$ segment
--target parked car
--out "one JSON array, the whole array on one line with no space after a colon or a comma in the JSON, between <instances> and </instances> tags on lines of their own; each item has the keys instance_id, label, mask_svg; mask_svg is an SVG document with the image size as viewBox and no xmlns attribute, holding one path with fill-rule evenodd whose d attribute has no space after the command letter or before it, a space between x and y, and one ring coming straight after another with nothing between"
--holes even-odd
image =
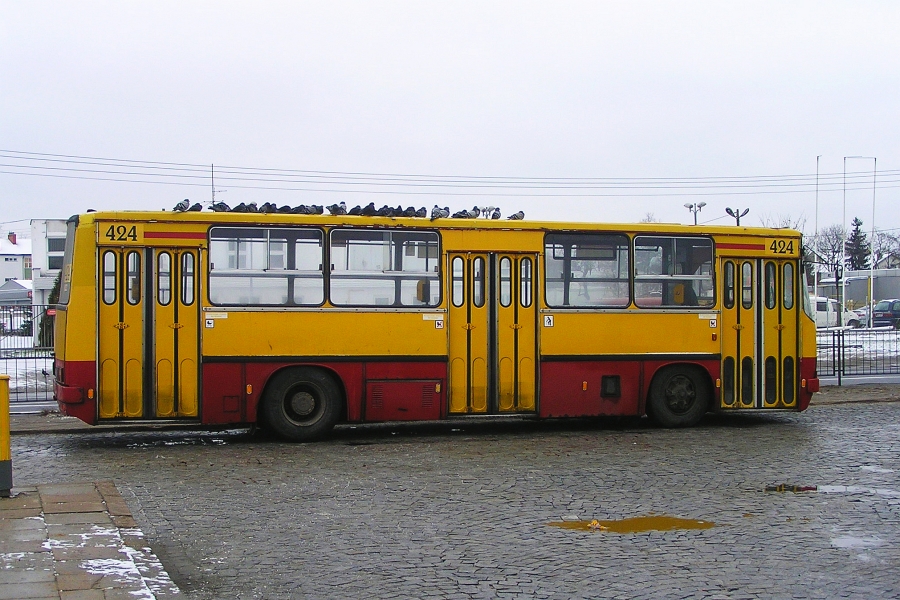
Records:
<instances>
[{"instance_id":1,"label":"parked car","mask_svg":"<svg viewBox=\"0 0 900 600\"><path fill-rule=\"evenodd\" d=\"M862 322L857 314L846 309L840 310L840 304L835 300L823 297L817 297L813 299L815 304L816 327L834 327L841 326L860 327Z\"/></svg>"},{"instance_id":2,"label":"parked car","mask_svg":"<svg viewBox=\"0 0 900 600\"><path fill-rule=\"evenodd\" d=\"M873 310L873 325L876 327L890 326L900 330L900 299L881 300L876 304Z\"/></svg>"}]
</instances>

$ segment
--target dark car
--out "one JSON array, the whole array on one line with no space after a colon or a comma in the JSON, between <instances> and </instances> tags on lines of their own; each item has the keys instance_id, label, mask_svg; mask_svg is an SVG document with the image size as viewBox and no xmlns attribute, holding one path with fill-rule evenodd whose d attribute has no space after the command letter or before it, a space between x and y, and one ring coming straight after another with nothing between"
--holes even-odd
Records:
<instances>
[{"instance_id":1,"label":"dark car","mask_svg":"<svg viewBox=\"0 0 900 600\"><path fill-rule=\"evenodd\" d=\"M873 310L873 325L876 327L890 326L900 330L900 299L880 300L875 306Z\"/></svg>"}]
</instances>

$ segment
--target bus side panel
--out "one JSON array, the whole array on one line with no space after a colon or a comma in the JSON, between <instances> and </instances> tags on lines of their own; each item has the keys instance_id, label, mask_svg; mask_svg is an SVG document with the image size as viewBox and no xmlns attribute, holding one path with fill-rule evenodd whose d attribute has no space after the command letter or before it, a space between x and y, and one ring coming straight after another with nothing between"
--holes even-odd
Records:
<instances>
[{"instance_id":1,"label":"bus side panel","mask_svg":"<svg viewBox=\"0 0 900 600\"><path fill-rule=\"evenodd\" d=\"M805 357L801 357L799 362L800 364L800 375L801 381L806 381L806 387L800 386L798 394L798 411L807 410L813 394L819 390L819 381L817 377L816 362L816 358Z\"/></svg>"},{"instance_id":2,"label":"bus side panel","mask_svg":"<svg viewBox=\"0 0 900 600\"><path fill-rule=\"evenodd\" d=\"M211 424L226 423L251 422L255 421L255 412L252 420L246 417L246 410L247 397L245 386L244 363L204 363L202 367L202 407L201 412L202 422Z\"/></svg>"},{"instance_id":3,"label":"bus side panel","mask_svg":"<svg viewBox=\"0 0 900 600\"><path fill-rule=\"evenodd\" d=\"M540 381L540 417L573 417L611 415L640 415L641 379L641 361L545 361L541 362ZM605 382L607 390L601 389Z\"/></svg>"}]
</instances>

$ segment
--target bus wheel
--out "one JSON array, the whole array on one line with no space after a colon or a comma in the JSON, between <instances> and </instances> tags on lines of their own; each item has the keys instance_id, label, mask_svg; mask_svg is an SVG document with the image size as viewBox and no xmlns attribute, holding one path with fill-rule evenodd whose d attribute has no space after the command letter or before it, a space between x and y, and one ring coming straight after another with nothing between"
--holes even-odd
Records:
<instances>
[{"instance_id":1,"label":"bus wheel","mask_svg":"<svg viewBox=\"0 0 900 600\"><path fill-rule=\"evenodd\" d=\"M700 371L696 368L684 367L670 367L659 370L650 386L648 402L648 413L656 423L664 427L685 427L695 425L707 411L709 406L709 396L708 387Z\"/></svg>"},{"instance_id":2,"label":"bus wheel","mask_svg":"<svg viewBox=\"0 0 900 600\"><path fill-rule=\"evenodd\" d=\"M267 387L261 409L265 423L279 435L294 441L313 441L321 438L331 430L340 417L342 396L337 385L331 377L318 369L306 368L298 368L282 371L274 376Z\"/></svg>"}]
</instances>

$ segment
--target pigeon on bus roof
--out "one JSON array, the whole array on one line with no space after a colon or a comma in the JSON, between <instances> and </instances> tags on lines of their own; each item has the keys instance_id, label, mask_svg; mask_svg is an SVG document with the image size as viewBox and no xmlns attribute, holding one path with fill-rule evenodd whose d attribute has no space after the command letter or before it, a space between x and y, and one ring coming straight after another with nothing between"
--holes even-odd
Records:
<instances>
[{"instance_id":1,"label":"pigeon on bus roof","mask_svg":"<svg viewBox=\"0 0 900 600\"><path fill-rule=\"evenodd\" d=\"M255 213L259 212L256 202L250 202L247 206L247 212Z\"/></svg>"},{"instance_id":2,"label":"pigeon on bus roof","mask_svg":"<svg viewBox=\"0 0 900 600\"><path fill-rule=\"evenodd\" d=\"M466 211L468 219L469 218L476 218L481 215L481 210L479 207L475 206L471 209L472 210Z\"/></svg>"},{"instance_id":3,"label":"pigeon on bus roof","mask_svg":"<svg viewBox=\"0 0 900 600\"><path fill-rule=\"evenodd\" d=\"M392 214L393 210L392 208L386 205L385 205L379 209L376 213L376 216L380 216L384 217L389 216Z\"/></svg>"},{"instance_id":4,"label":"pigeon on bus roof","mask_svg":"<svg viewBox=\"0 0 900 600\"><path fill-rule=\"evenodd\" d=\"M347 210L345 202L342 202L331 205L327 207L327 209L331 215L342 215L347 214Z\"/></svg>"},{"instance_id":5,"label":"pigeon on bus roof","mask_svg":"<svg viewBox=\"0 0 900 600\"><path fill-rule=\"evenodd\" d=\"M307 206L302 204L292 208L291 211L294 214L309 214L309 210Z\"/></svg>"},{"instance_id":6,"label":"pigeon on bus roof","mask_svg":"<svg viewBox=\"0 0 900 600\"><path fill-rule=\"evenodd\" d=\"M362 210L363 209L359 206L361 205L357 205L352 208L348 210L348 215L350 215L357 216L361 214Z\"/></svg>"},{"instance_id":7,"label":"pigeon on bus roof","mask_svg":"<svg viewBox=\"0 0 900 600\"><path fill-rule=\"evenodd\" d=\"M215 202L210 207L212 211L217 212L227 212L231 209L226 203L222 202Z\"/></svg>"},{"instance_id":8,"label":"pigeon on bus roof","mask_svg":"<svg viewBox=\"0 0 900 600\"><path fill-rule=\"evenodd\" d=\"M464 209L452 214L450 218L468 218L468 211Z\"/></svg>"},{"instance_id":9,"label":"pigeon on bus roof","mask_svg":"<svg viewBox=\"0 0 900 600\"><path fill-rule=\"evenodd\" d=\"M416 208L412 206L408 206L402 213L404 217L414 217L416 214Z\"/></svg>"},{"instance_id":10,"label":"pigeon on bus roof","mask_svg":"<svg viewBox=\"0 0 900 600\"><path fill-rule=\"evenodd\" d=\"M420 208L416 210L414 216L418 218L425 218L427 215L427 209L424 207L420 207Z\"/></svg>"},{"instance_id":11,"label":"pigeon on bus roof","mask_svg":"<svg viewBox=\"0 0 900 600\"><path fill-rule=\"evenodd\" d=\"M370 202L369 204L364 207L361 211L361 215L366 216L372 216L376 215L377 211L375 208L374 202Z\"/></svg>"},{"instance_id":12,"label":"pigeon on bus roof","mask_svg":"<svg viewBox=\"0 0 900 600\"><path fill-rule=\"evenodd\" d=\"M259 212L264 214L273 213L278 209L275 204L270 202L266 202L259 208Z\"/></svg>"},{"instance_id":13,"label":"pigeon on bus roof","mask_svg":"<svg viewBox=\"0 0 900 600\"><path fill-rule=\"evenodd\" d=\"M242 202L237 205L231 210L232 212L245 213L249 212L248 208L245 204L245 203Z\"/></svg>"},{"instance_id":14,"label":"pigeon on bus roof","mask_svg":"<svg viewBox=\"0 0 900 600\"><path fill-rule=\"evenodd\" d=\"M277 213L284 214L291 213L292 210L290 206L286 205L281 205L283 206L278 207L276 211Z\"/></svg>"},{"instance_id":15,"label":"pigeon on bus roof","mask_svg":"<svg viewBox=\"0 0 900 600\"><path fill-rule=\"evenodd\" d=\"M202 205L199 203L195 203L187 209L190 212L197 212L202 211Z\"/></svg>"},{"instance_id":16,"label":"pigeon on bus roof","mask_svg":"<svg viewBox=\"0 0 900 600\"><path fill-rule=\"evenodd\" d=\"M324 207L321 205L316 205L312 204L314 205L310 205L310 214L319 215L320 215L324 213Z\"/></svg>"},{"instance_id":17,"label":"pigeon on bus roof","mask_svg":"<svg viewBox=\"0 0 900 600\"><path fill-rule=\"evenodd\" d=\"M524 212L520 210L520 211L517 212L511 215L506 219L510 220L520 220L524 219Z\"/></svg>"},{"instance_id":18,"label":"pigeon on bus roof","mask_svg":"<svg viewBox=\"0 0 900 600\"><path fill-rule=\"evenodd\" d=\"M436 204L433 208L431 212L431 220L433 221L440 218L446 218L450 216L449 210L447 207L441 208Z\"/></svg>"},{"instance_id":19,"label":"pigeon on bus roof","mask_svg":"<svg viewBox=\"0 0 900 600\"><path fill-rule=\"evenodd\" d=\"M499 208L498 207L494 207L490 215L490 219L495 220L500 219L501 217L501 213Z\"/></svg>"},{"instance_id":20,"label":"pigeon on bus roof","mask_svg":"<svg viewBox=\"0 0 900 600\"><path fill-rule=\"evenodd\" d=\"M190 205L189 199L184 199L176 204L173 209L174 212L183 212L187 211Z\"/></svg>"}]
</instances>

